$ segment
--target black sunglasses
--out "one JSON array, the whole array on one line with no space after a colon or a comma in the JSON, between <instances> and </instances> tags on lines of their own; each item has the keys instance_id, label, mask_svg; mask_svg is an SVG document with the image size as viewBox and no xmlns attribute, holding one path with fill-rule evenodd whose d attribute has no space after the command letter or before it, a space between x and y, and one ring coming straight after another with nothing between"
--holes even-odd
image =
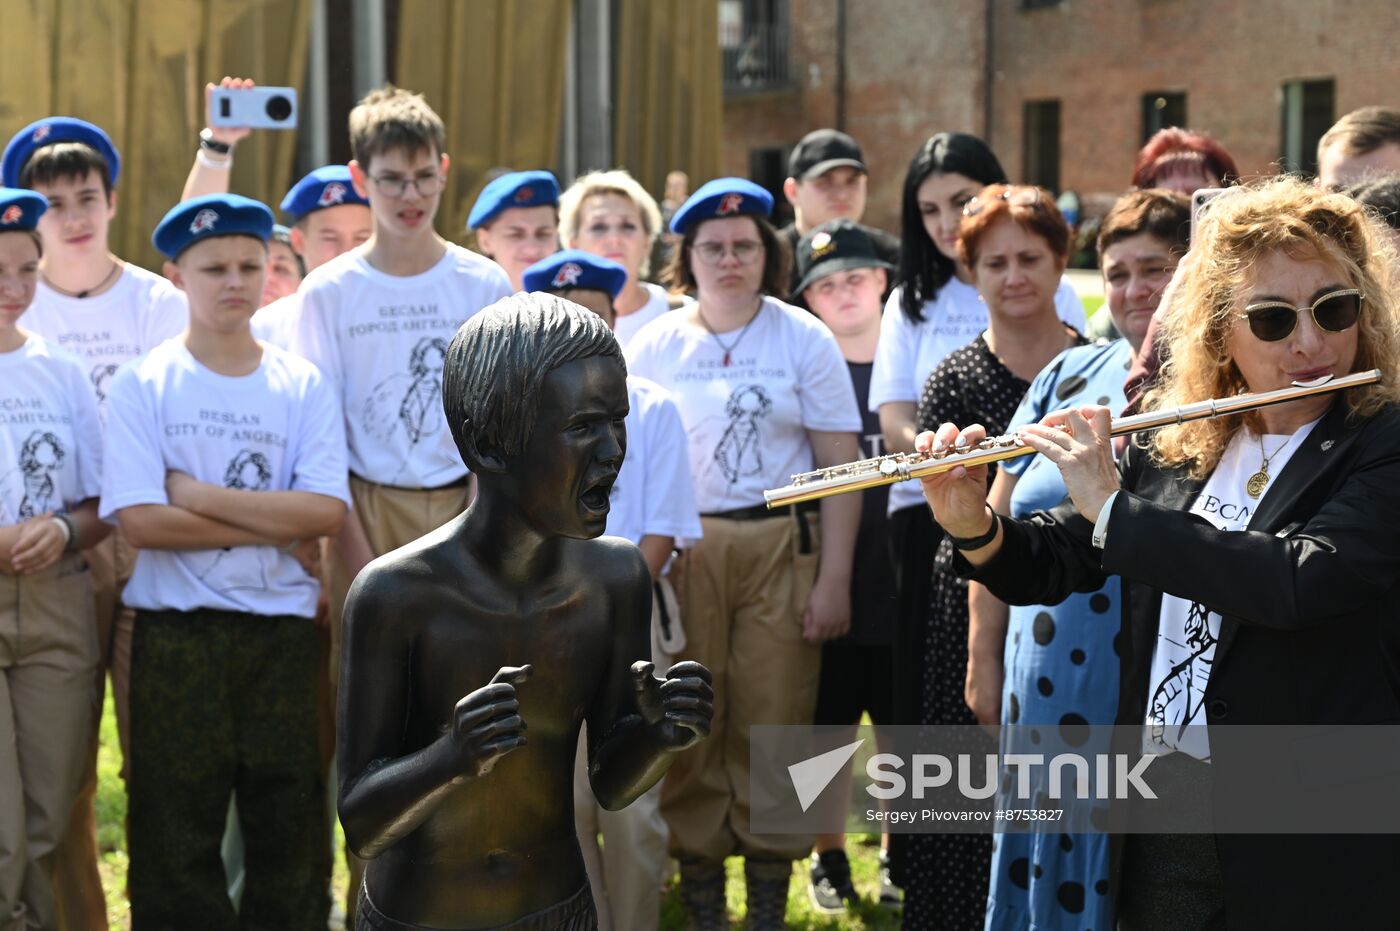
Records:
<instances>
[{"instance_id":1,"label":"black sunglasses","mask_svg":"<svg viewBox=\"0 0 1400 931\"><path fill-rule=\"evenodd\" d=\"M1247 306L1239 317L1248 321L1250 329L1254 336L1262 341L1271 342L1285 339L1295 330L1300 315L1305 311L1310 312L1317 327L1326 332L1342 332L1355 325L1359 317L1363 295L1357 289L1341 289L1321 296L1310 305L1296 307L1281 301L1263 302Z\"/></svg>"}]
</instances>

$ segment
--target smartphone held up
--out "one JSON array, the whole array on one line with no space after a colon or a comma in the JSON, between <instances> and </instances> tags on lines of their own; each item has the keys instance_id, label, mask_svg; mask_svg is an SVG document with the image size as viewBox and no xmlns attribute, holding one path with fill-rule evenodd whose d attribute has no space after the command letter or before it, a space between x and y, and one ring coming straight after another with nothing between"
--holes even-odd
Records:
<instances>
[{"instance_id":1,"label":"smartphone held up","mask_svg":"<svg viewBox=\"0 0 1400 931\"><path fill-rule=\"evenodd\" d=\"M291 87L256 87L232 88L219 87L212 90L210 100L210 125L224 127L243 127L255 129L294 129L297 124L297 91Z\"/></svg>"}]
</instances>

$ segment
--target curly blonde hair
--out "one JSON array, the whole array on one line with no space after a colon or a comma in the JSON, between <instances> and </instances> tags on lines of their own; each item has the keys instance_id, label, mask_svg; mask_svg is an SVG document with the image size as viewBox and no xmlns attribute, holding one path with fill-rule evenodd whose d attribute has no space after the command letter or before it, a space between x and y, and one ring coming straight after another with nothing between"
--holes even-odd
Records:
<instances>
[{"instance_id":1,"label":"curly blonde hair","mask_svg":"<svg viewBox=\"0 0 1400 931\"><path fill-rule=\"evenodd\" d=\"M1237 319L1256 263L1276 249L1303 260L1319 257L1334 266L1363 297L1354 370L1380 369L1387 375L1383 382L1346 391L1341 398L1351 420L1367 418L1400 398L1400 303L1397 297L1397 256L1382 227L1351 197L1318 189L1288 176L1257 182L1231 191L1214 201L1198 227L1196 240L1164 302L1160 340L1167 349L1159 386L1145 397L1144 410L1163 409L1250 392L1226 346L1232 326L1245 325ZM1262 422L1256 412L1242 416L1205 419L1163 428L1152 436L1149 447L1154 462L1167 467L1189 465L1192 478L1203 479L1213 472L1231 439L1245 425L1262 432Z\"/></svg>"}]
</instances>

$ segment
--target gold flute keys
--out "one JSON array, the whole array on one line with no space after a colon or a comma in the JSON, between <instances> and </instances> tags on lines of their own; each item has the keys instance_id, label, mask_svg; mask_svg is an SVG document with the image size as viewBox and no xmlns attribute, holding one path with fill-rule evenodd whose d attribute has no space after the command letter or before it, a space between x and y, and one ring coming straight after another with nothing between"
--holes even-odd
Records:
<instances>
[{"instance_id":1,"label":"gold flute keys","mask_svg":"<svg viewBox=\"0 0 1400 931\"><path fill-rule=\"evenodd\" d=\"M972 467L1034 454L1036 450L1024 444L1014 433L985 439L971 447L955 446L940 453L896 453L793 475L791 485L763 493L769 509L919 478L948 471L959 466ZM1244 412L1316 395L1377 383L1382 379L1382 371L1375 369L1338 377L1326 376L1279 390L1204 401L1168 410L1150 412L1113 420L1110 435L1119 436L1185 422Z\"/></svg>"}]
</instances>

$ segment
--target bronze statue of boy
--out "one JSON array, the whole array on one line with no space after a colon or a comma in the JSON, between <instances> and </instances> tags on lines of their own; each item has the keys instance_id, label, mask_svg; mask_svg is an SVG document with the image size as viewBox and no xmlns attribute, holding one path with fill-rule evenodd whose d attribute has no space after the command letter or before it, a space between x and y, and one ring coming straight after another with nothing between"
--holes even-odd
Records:
<instances>
[{"instance_id":1,"label":"bronze statue of boy","mask_svg":"<svg viewBox=\"0 0 1400 931\"><path fill-rule=\"evenodd\" d=\"M573 824L571 781L580 724L588 722L588 774L600 803L611 810L624 807L659 780L677 754L705 737L714 710L710 674L701 664L682 661L657 680L648 661L651 579L638 548L618 538L603 538L611 487L623 462L628 398L621 350L601 317L561 299L543 294L516 294L482 311L460 328L447 353L443 392L445 411L462 457L478 480L478 497L465 513L432 533L371 563L358 577L347 599L339 708L339 812L349 849L369 861L359 896L357 928L591 928L597 920Z\"/></svg>"}]
</instances>

